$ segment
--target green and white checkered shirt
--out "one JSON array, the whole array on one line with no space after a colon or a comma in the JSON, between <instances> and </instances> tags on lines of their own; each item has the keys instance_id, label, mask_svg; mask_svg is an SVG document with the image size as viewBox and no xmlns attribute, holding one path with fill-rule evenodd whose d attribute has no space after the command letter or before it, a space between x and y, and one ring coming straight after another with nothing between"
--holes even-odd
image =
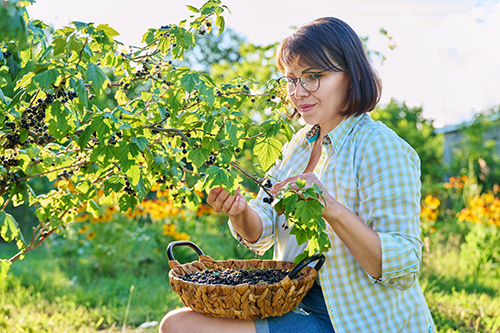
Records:
<instances>
[{"instance_id":1,"label":"green and white checkered shirt","mask_svg":"<svg viewBox=\"0 0 500 333\"><path fill-rule=\"evenodd\" d=\"M382 277L376 280L364 272L330 226L326 226L333 247L326 255L327 260L320 270L320 280L327 307L336 333L369 332L435 332L433 321L417 279L419 274L422 252L419 218L420 208L420 160L415 151L384 124L372 120L368 113L360 116L346 118L322 140L322 153L314 172L330 194L360 217L364 222L379 234L382 250ZM230 224L233 235L243 244L258 254L262 254L275 244L275 260L283 260L284 255L278 249L293 249L296 244L294 237L282 237L285 232L273 208L261 200L267 195L262 191L250 203L260 216L263 224L263 232L257 243L248 243L239 237ZM283 148L283 158L268 173L280 181L290 176L302 174L308 163L314 142L318 136L317 126L306 125Z\"/></svg>"}]
</instances>

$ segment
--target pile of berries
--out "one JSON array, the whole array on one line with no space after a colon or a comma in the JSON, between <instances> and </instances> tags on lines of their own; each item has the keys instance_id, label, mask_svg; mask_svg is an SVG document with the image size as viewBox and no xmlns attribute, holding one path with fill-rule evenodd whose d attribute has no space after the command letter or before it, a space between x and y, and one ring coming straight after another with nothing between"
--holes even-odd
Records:
<instances>
[{"instance_id":1,"label":"pile of berries","mask_svg":"<svg viewBox=\"0 0 500 333\"><path fill-rule=\"evenodd\" d=\"M206 270L194 273L188 273L181 277L180 278L185 281L203 284L230 285L236 285L248 283L253 285L259 283L275 284L285 278L289 272L288 270L266 269L251 269L247 270L241 269L236 269L214 270L208 269Z\"/></svg>"}]
</instances>

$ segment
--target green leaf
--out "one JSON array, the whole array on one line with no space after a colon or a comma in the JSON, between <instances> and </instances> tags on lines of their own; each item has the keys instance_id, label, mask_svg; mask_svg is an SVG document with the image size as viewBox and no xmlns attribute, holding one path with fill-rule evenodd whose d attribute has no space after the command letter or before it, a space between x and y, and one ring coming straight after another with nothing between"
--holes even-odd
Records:
<instances>
[{"instance_id":1,"label":"green leaf","mask_svg":"<svg viewBox=\"0 0 500 333\"><path fill-rule=\"evenodd\" d=\"M199 90L201 98L212 108L215 102L215 96L214 89L210 87L208 87L204 81L201 81L199 86Z\"/></svg>"},{"instance_id":2,"label":"green leaf","mask_svg":"<svg viewBox=\"0 0 500 333\"><path fill-rule=\"evenodd\" d=\"M120 167L126 173L136 162L135 158L139 152L136 147L136 144L132 144L125 141L121 141L114 150L115 157L118 159Z\"/></svg>"},{"instance_id":3,"label":"green leaf","mask_svg":"<svg viewBox=\"0 0 500 333\"><path fill-rule=\"evenodd\" d=\"M189 31L188 30L184 36L184 39L185 47L195 46L195 39L194 34Z\"/></svg>"},{"instance_id":4,"label":"green leaf","mask_svg":"<svg viewBox=\"0 0 500 333\"><path fill-rule=\"evenodd\" d=\"M7 105L7 102L6 102L4 94L1 88L0 89L0 101L5 105Z\"/></svg>"},{"instance_id":5,"label":"green leaf","mask_svg":"<svg viewBox=\"0 0 500 333\"><path fill-rule=\"evenodd\" d=\"M35 75L35 73L33 72L29 72L29 73L23 76L22 79L17 82L15 87L14 90L15 91L19 90L17 89L20 88L26 88L31 84L32 80L32 79Z\"/></svg>"},{"instance_id":6,"label":"green leaf","mask_svg":"<svg viewBox=\"0 0 500 333\"><path fill-rule=\"evenodd\" d=\"M279 122L274 119L269 119L260 125L262 133L266 133L267 136L270 137L276 136L279 132L281 127L280 122Z\"/></svg>"},{"instance_id":7,"label":"green leaf","mask_svg":"<svg viewBox=\"0 0 500 333\"><path fill-rule=\"evenodd\" d=\"M195 7L190 5L186 5L186 6L188 9L189 10L193 12L198 13L200 12L199 9L198 9Z\"/></svg>"},{"instance_id":8,"label":"green leaf","mask_svg":"<svg viewBox=\"0 0 500 333\"><path fill-rule=\"evenodd\" d=\"M6 242L10 242L15 239L20 235L20 230L17 222L13 216L1 210L0 215L0 235Z\"/></svg>"},{"instance_id":9,"label":"green leaf","mask_svg":"<svg viewBox=\"0 0 500 333\"><path fill-rule=\"evenodd\" d=\"M111 121L103 116L98 116L93 119L91 124L90 127L91 130L96 132L100 143L104 143L107 139L111 137L113 132L111 125L112 121Z\"/></svg>"},{"instance_id":10,"label":"green leaf","mask_svg":"<svg viewBox=\"0 0 500 333\"><path fill-rule=\"evenodd\" d=\"M115 175L104 181L105 190L105 194L108 195L111 191L117 192L123 189L125 185L125 182L123 178Z\"/></svg>"},{"instance_id":11,"label":"green leaf","mask_svg":"<svg viewBox=\"0 0 500 333\"><path fill-rule=\"evenodd\" d=\"M218 35L220 35L225 29L225 20L223 16L219 15L216 19L216 26L219 27Z\"/></svg>"},{"instance_id":12,"label":"green leaf","mask_svg":"<svg viewBox=\"0 0 500 333\"><path fill-rule=\"evenodd\" d=\"M108 34L108 37L115 37L120 35L119 33L107 24L99 24L96 29L99 30L101 30L106 33L107 36Z\"/></svg>"},{"instance_id":13,"label":"green leaf","mask_svg":"<svg viewBox=\"0 0 500 333\"><path fill-rule=\"evenodd\" d=\"M4 259L0 259L0 281L6 278L11 264L12 263Z\"/></svg>"},{"instance_id":14,"label":"green leaf","mask_svg":"<svg viewBox=\"0 0 500 333\"><path fill-rule=\"evenodd\" d=\"M303 244L309 240L307 233L306 227L303 225L299 223L295 223L290 231L290 234L292 234L296 236L296 240L298 245L299 245Z\"/></svg>"},{"instance_id":15,"label":"green leaf","mask_svg":"<svg viewBox=\"0 0 500 333\"><path fill-rule=\"evenodd\" d=\"M108 77L107 76L99 66L93 63L89 62L87 65L86 78L88 82L91 82L91 85L95 92L101 92L107 85L109 81Z\"/></svg>"},{"instance_id":16,"label":"green leaf","mask_svg":"<svg viewBox=\"0 0 500 333\"><path fill-rule=\"evenodd\" d=\"M239 139L244 136L245 133L243 125L239 122L232 120L227 120L225 124L225 130L233 146L238 146Z\"/></svg>"},{"instance_id":17,"label":"green leaf","mask_svg":"<svg viewBox=\"0 0 500 333\"><path fill-rule=\"evenodd\" d=\"M193 162L196 167L200 168L208 159L209 155L209 151L205 149L201 148L195 148L197 149L192 149L188 154L188 158Z\"/></svg>"},{"instance_id":18,"label":"green leaf","mask_svg":"<svg viewBox=\"0 0 500 333\"><path fill-rule=\"evenodd\" d=\"M297 194L294 194L286 196L280 201L282 201L284 208L285 213L287 216L292 213L295 209L299 200L299 196Z\"/></svg>"},{"instance_id":19,"label":"green leaf","mask_svg":"<svg viewBox=\"0 0 500 333\"><path fill-rule=\"evenodd\" d=\"M132 195L127 194L123 194L120 198L118 204L119 202L120 211L124 212L130 209L133 211L137 204L137 199Z\"/></svg>"},{"instance_id":20,"label":"green leaf","mask_svg":"<svg viewBox=\"0 0 500 333\"><path fill-rule=\"evenodd\" d=\"M204 185L204 189L210 189L218 187L222 187L227 190L231 191L235 186L234 182L234 178L231 173L224 169L213 165L206 170L206 174L208 175L205 180Z\"/></svg>"},{"instance_id":21,"label":"green leaf","mask_svg":"<svg viewBox=\"0 0 500 333\"><path fill-rule=\"evenodd\" d=\"M276 160L277 159L281 158L282 150L281 152L282 145L280 141L274 138L266 138L258 141L254 148L254 153L258 158L261 165L264 171L267 171L271 166L275 164Z\"/></svg>"},{"instance_id":22,"label":"green leaf","mask_svg":"<svg viewBox=\"0 0 500 333\"><path fill-rule=\"evenodd\" d=\"M139 182L141 178L141 176L140 169L138 165L134 164L125 172L129 180L131 185L135 187Z\"/></svg>"},{"instance_id":23,"label":"green leaf","mask_svg":"<svg viewBox=\"0 0 500 333\"><path fill-rule=\"evenodd\" d=\"M77 142L81 149L83 151L91 137L94 130L90 127L92 126L87 126L78 138Z\"/></svg>"},{"instance_id":24,"label":"green leaf","mask_svg":"<svg viewBox=\"0 0 500 333\"><path fill-rule=\"evenodd\" d=\"M301 189L305 187L307 185L307 181L302 179L298 178L295 184Z\"/></svg>"},{"instance_id":25,"label":"green leaf","mask_svg":"<svg viewBox=\"0 0 500 333\"><path fill-rule=\"evenodd\" d=\"M90 212L94 218L95 218L99 217L100 213L99 212L99 204L92 199L87 202L87 212Z\"/></svg>"},{"instance_id":26,"label":"green leaf","mask_svg":"<svg viewBox=\"0 0 500 333\"><path fill-rule=\"evenodd\" d=\"M323 208L319 202L315 200L311 200L307 201L300 201L297 203L297 207L293 217L299 219L301 223L309 223L312 221L316 220L316 218L322 214Z\"/></svg>"},{"instance_id":27,"label":"green leaf","mask_svg":"<svg viewBox=\"0 0 500 333\"><path fill-rule=\"evenodd\" d=\"M55 101L46 108L49 129L49 133L55 137L56 139L60 140L75 129L77 128L75 123L76 117L68 110L64 104L58 101Z\"/></svg>"},{"instance_id":28,"label":"green leaf","mask_svg":"<svg viewBox=\"0 0 500 333\"><path fill-rule=\"evenodd\" d=\"M89 181L84 181L77 185L75 189L79 192L80 192L82 200L86 201L90 199L96 195L97 191L96 192L96 187Z\"/></svg>"},{"instance_id":29,"label":"green leaf","mask_svg":"<svg viewBox=\"0 0 500 333\"><path fill-rule=\"evenodd\" d=\"M137 196L140 201L149 193L149 191L146 187L145 181L146 182L147 182L149 186L149 182L143 178L140 178L140 179L137 184L133 186L134 189Z\"/></svg>"},{"instance_id":30,"label":"green leaf","mask_svg":"<svg viewBox=\"0 0 500 333\"><path fill-rule=\"evenodd\" d=\"M206 136L203 139L201 144L202 148L204 148L208 150L208 152L216 152L220 150L220 146L218 142L214 139L210 137Z\"/></svg>"},{"instance_id":31,"label":"green leaf","mask_svg":"<svg viewBox=\"0 0 500 333\"><path fill-rule=\"evenodd\" d=\"M106 166L110 165L113 161L114 153L113 147L109 145L105 144L101 144L94 148L94 150L90 157L90 161L95 162L99 162L101 166Z\"/></svg>"},{"instance_id":32,"label":"green leaf","mask_svg":"<svg viewBox=\"0 0 500 333\"><path fill-rule=\"evenodd\" d=\"M182 85L186 91L186 92L191 93L193 90L195 86L199 81L199 76L198 74L188 73L188 72L184 74L183 75L180 80Z\"/></svg>"},{"instance_id":33,"label":"green leaf","mask_svg":"<svg viewBox=\"0 0 500 333\"><path fill-rule=\"evenodd\" d=\"M146 137L142 136L138 137L132 137L131 142L135 144L142 151L149 145L149 141Z\"/></svg>"},{"instance_id":34,"label":"green leaf","mask_svg":"<svg viewBox=\"0 0 500 333\"><path fill-rule=\"evenodd\" d=\"M40 73L35 75L32 80L35 82L40 89L45 89L49 88L54 84L55 84L57 80L61 74L58 69L52 68Z\"/></svg>"},{"instance_id":35,"label":"green leaf","mask_svg":"<svg viewBox=\"0 0 500 333\"><path fill-rule=\"evenodd\" d=\"M158 49L162 52L160 53L166 54L168 53L170 46L170 39L168 38L160 38L159 44L158 45Z\"/></svg>"},{"instance_id":36,"label":"green leaf","mask_svg":"<svg viewBox=\"0 0 500 333\"><path fill-rule=\"evenodd\" d=\"M82 102L85 108L88 108L88 92L85 86L85 84L83 80L82 79L78 79L76 82L75 87L75 91L78 97Z\"/></svg>"}]
</instances>

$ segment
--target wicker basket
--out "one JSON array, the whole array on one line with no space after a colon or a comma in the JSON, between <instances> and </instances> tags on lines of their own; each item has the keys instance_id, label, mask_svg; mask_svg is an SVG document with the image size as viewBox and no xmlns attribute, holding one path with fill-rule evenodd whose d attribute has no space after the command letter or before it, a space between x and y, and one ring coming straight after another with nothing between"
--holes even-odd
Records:
<instances>
[{"instance_id":1,"label":"wicker basket","mask_svg":"<svg viewBox=\"0 0 500 333\"><path fill-rule=\"evenodd\" d=\"M176 241L169 244L167 252L171 269L169 275L171 287L180 297L185 306L189 307L195 311L209 316L250 320L282 315L296 308L314 283L318 271L326 258L322 255L315 255L298 264L280 261L268 260L230 260L216 261L210 257L203 254L200 248L190 241ZM182 280L181 277L188 273L193 273L208 269L279 269L292 271L282 280L274 284L260 283L253 285L246 283L233 286L196 283ZM184 244L194 249L199 254L199 260L190 263L182 264L175 260L172 253L173 248ZM307 266L311 261L318 261L314 268Z\"/></svg>"}]
</instances>

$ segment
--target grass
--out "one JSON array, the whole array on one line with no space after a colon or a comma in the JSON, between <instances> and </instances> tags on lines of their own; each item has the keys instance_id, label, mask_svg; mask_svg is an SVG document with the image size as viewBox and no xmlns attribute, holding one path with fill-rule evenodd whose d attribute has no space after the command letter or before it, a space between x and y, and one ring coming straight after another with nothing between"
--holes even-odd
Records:
<instances>
[{"instance_id":1,"label":"grass","mask_svg":"<svg viewBox=\"0 0 500 333\"><path fill-rule=\"evenodd\" d=\"M161 235L161 224L123 220L117 222L91 225L85 233L79 233L80 224L68 229L64 235L58 235L45 245L28 254L24 260L14 263L7 278L0 282L0 331L11 332L157 332L157 323L167 311L182 306L179 298L170 288L168 281L168 262L164 249L173 238ZM429 233L426 238L423 262L424 266L420 279L421 285L440 333L463 332L500 332L500 272L490 269L471 275L460 252L464 230L458 230L452 222L447 225L442 225L439 232ZM224 221L215 216L201 219L189 215L183 220L175 220L178 230L189 233L192 240L215 259L239 258L252 258L253 254L237 244L228 231ZM190 248L176 248L174 254L181 263L195 260L196 256ZM16 252L12 245L0 245L0 257L7 258ZM89 241L86 237L93 231L96 237Z\"/></svg>"}]
</instances>

